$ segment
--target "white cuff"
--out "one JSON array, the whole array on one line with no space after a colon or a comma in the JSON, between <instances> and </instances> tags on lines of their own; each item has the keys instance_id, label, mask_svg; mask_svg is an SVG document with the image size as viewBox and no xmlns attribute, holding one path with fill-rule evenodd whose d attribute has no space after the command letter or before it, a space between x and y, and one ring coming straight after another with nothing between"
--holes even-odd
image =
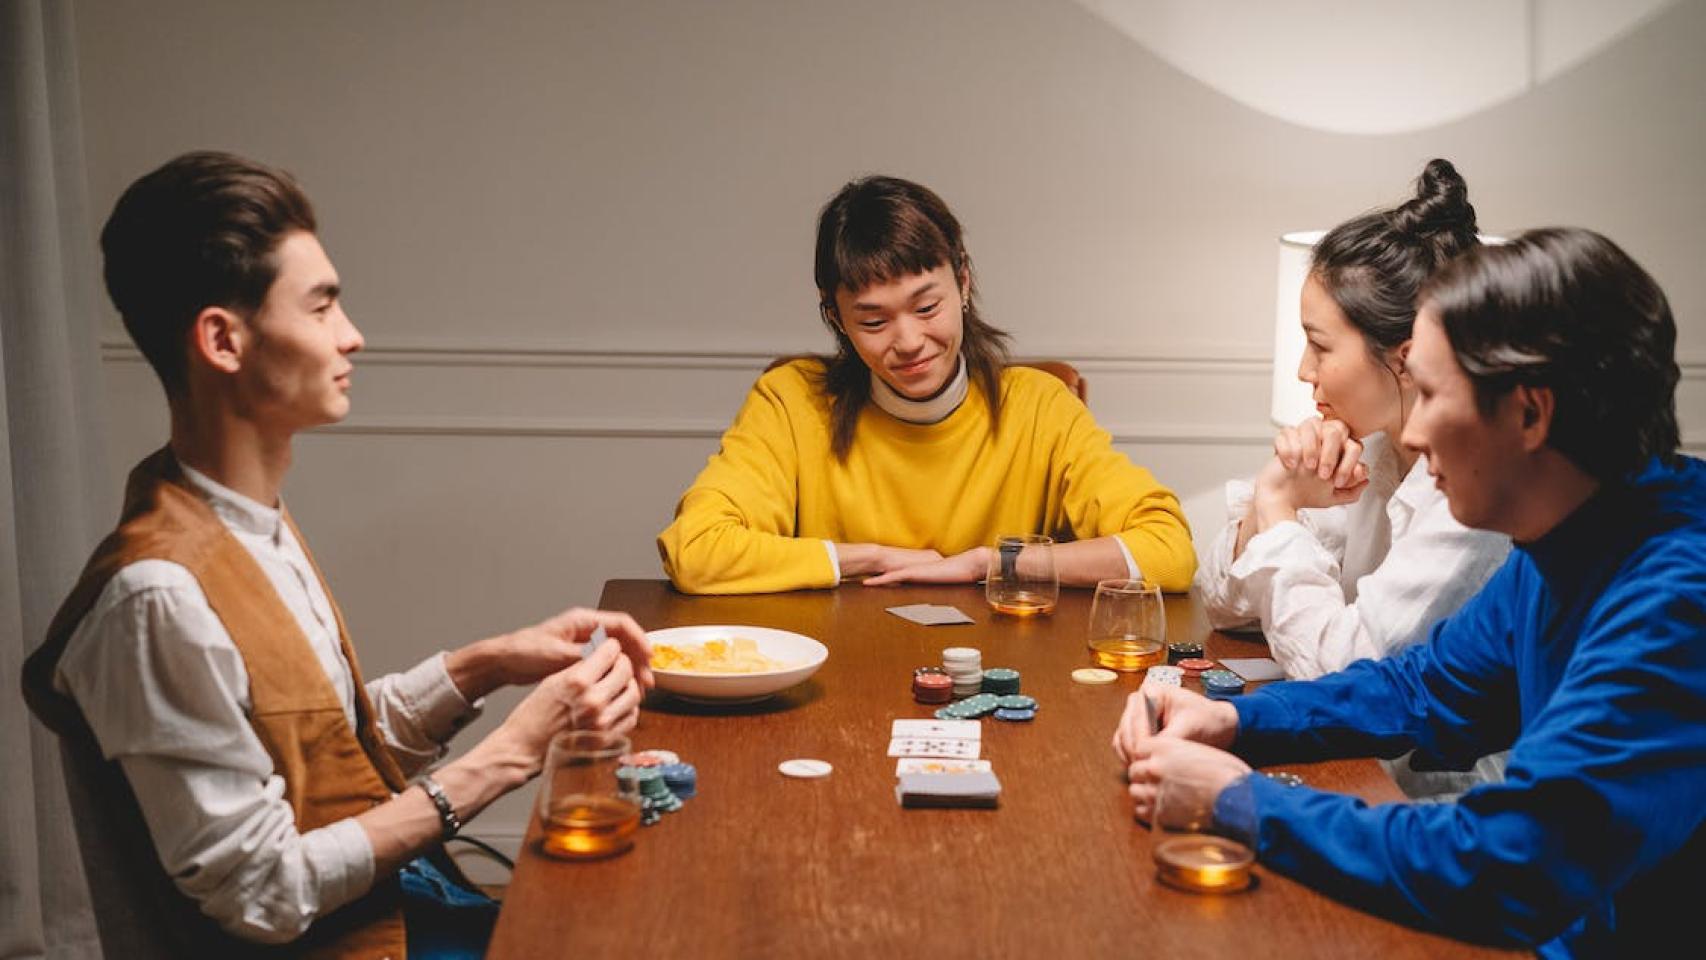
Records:
<instances>
[{"instance_id":1,"label":"white cuff","mask_svg":"<svg viewBox=\"0 0 1706 960\"><path fill-rule=\"evenodd\" d=\"M1116 535L1113 538L1123 554L1127 569L1128 579L1142 580L1141 572L1128 546L1122 538Z\"/></svg>"},{"instance_id":2,"label":"white cuff","mask_svg":"<svg viewBox=\"0 0 1706 960\"><path fill-rule=\"evenodd\" d=\"M375 863L371 844L363 827L352 816L301 834L305 862L315 871L318 891L318 914L323 916L368 893L374 881Z\"/></svg>"},{"instance_id":3,"label":"white cuff","mask_svg":"<svg viewBox=\"0 0 1706 960\"><path fill-rule=\"evenodd\" d=\"M423 732L436 741L443 743L481 714L484 704L484 697L470 703L449 676L446 664L448 654L440 652L401 675L400 691L416 711Z\"/></svg>"},{"instance_id":4,"label":"white cuff","mask_svg":"<svg viewBox=\"0 0 1706 960\"><path fill-rule=\"evenodd\" d=\"M825 539L823 542L825 546L832 569L834 580L833 586L838 586L842 578L837 549L833 541Z\"/></svg>"}]
</instances>

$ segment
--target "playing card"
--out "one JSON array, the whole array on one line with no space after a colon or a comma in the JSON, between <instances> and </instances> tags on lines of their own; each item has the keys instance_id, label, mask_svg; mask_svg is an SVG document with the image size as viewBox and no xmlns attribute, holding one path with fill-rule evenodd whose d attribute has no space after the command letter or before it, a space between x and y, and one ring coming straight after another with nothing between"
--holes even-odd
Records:
<instances>
[{"instance_id":1,"label":"playing card","mask_svg":"<svg viewBox=\"0 0 1706 960\"><path fill-rule=\"evenodd\" d=\"M1219 661L1224 667L1236 673L1247 682L1254 682L1284 679L1284 672L1275 660L1268 658L1237 658L1223 659Z\"/></svg>"},{"instance_id":2,"label":"playing card","mask_svg":"<svg viewBox=\"0 0 1706 960\"><path fill-rule=\"evenodd\" d=\"M1000 784L993 772L973 772L960 774L936 773L909 773L900 775L895 795L903 807L980 807L989 808L997 806L1001 789Z\"/></svg>"},{"instance_id":3,"label":"playing card","mask_svg":"<svg viewBox=\"0 0 1706 960\"><path fill-rule=\"evenodd\" d=\"M583 657L591 654L603 643L608 639L607 633L602 625L597 625L586 642L582 653Z\"/></svg>"},{"instance_id":4,"label":"playing card","mask_svg":"<svg viewBox=\"0 0 1706 960\"><path fill-rule=\"evenodd\" d=\"M975 622L972 618L956 607L949 605L932 605L931 620L932 625L970 624Z\"/></svg>"},{"instance_id":5,"label":"playing card","mask_svg":"<svg viewBox=\"0 0 1706 960\"><path fill-rule=\"evenodd\" d=\"M971 623L976 622L955 607L935 604L913 604L887 608L887 611L909 621L923 625L942 625Z\"/></svg>"},{"instance_id":6,"label":"playing card","mask_svg":"<svg viewBox=\"0 0 1706 960\"><path fill-rule=\"evenodd\" d=\"M992 765L990 761L981 759L965 760L908 757L897 760L896 776L919 773L944 774L985 773L992 772Z\"/></svg>"},{"instance_id":7,"label":"playing card","mask_svg":"<svg viewBox=\"0 0 1706 960\"><path fill-rule=\"evenodd\" d=\"M902 719L893 720L891 731L891 738L928 738L981 739L982 724L974 720Z\"/></svg>"},{"instance_id":8,"label":"playing card","mask_svg":"<svg viewBox=\"0 0 1706 960\"><path fill-rule=\"evenodd\" d=\"M981 741L969 739L900 737L891 740L888 750L889 757L931 757L955 759L976 759L981 751Z\"/></svg>"}]
</instances>

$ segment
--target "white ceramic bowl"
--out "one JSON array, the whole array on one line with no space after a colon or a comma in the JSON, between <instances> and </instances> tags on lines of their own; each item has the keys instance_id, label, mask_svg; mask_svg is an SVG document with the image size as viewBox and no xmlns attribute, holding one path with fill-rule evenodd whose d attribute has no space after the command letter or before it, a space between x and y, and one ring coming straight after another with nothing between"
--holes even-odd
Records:
<instances>
[{"instance_id":1,"label":"white ceramic bowl","mask_svg":"<svg viewBox=\"0 0 1706 960\"><path fill-rule=\"evenodd\" d=\"M828 648L818 641L796 633L772 628L734 625L701 625L659 629L647 633L652 645L699 646L710 640L750 639L755 641L761 655L789 665L781 669L752 673L720 674L654 669L659 688L690 701L725 703L756 702L787 689L809 678L827 660Z\"/></svg>"}]
</instances>

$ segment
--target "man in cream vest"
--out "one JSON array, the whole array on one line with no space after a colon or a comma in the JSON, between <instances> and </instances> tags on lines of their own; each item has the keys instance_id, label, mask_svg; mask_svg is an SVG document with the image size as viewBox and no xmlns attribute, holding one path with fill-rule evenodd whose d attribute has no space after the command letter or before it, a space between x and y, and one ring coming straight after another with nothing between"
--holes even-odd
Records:
<instances>
[{"instance_id":1,"label":"man in cream vest","mask_svg":"<svg viewBox=\"0 0 1706 960\"><path fill-rule=\"evenodd\" d=\"M105 774L102 796L138 847L133 864L177 953L188 956L267 954L361 958L477 955L490 928L491 905L424 857L496 798L523 785L539 771L550 736L570 726L621 731L634 725L642 690L651 683L645 635L626 614L574 609L536 625L436 655L409 671L364 682L338 607L280 497L296 433L346 416L353 355L364 342L339 303L339 277L318 240L312 207L290 175L227 153L182 155L134 183L121 197L102 234L107 286L126 328L165 386L171 417L171 441L130 473L120 525L98 548L25 671L25 693L34 711ZM508 684L537 685L496 730L462 756L423 775L490 692ZM588 652L586 642L599 625L615 640Z\"/></svg>"}]
</instances>

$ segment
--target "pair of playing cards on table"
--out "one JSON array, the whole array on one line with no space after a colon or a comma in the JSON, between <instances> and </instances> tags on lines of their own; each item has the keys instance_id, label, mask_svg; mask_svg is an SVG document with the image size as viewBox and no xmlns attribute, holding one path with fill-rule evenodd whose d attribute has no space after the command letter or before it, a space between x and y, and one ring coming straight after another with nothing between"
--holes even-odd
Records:
<instances>
[{"instance_id":1,"label":"pair of playing cards on table","mask_svg":"<svg viewBox=\"0 0 1706 960\"><path fill-rule=\"evenodd\" d=\"M992 808L998 805L1001 787L988 760L980 760L982 724L972 720L897 719L893 722L889 755L898 758L896 797L903 807L973 807Z\"/></svg>"}]
</instances>

